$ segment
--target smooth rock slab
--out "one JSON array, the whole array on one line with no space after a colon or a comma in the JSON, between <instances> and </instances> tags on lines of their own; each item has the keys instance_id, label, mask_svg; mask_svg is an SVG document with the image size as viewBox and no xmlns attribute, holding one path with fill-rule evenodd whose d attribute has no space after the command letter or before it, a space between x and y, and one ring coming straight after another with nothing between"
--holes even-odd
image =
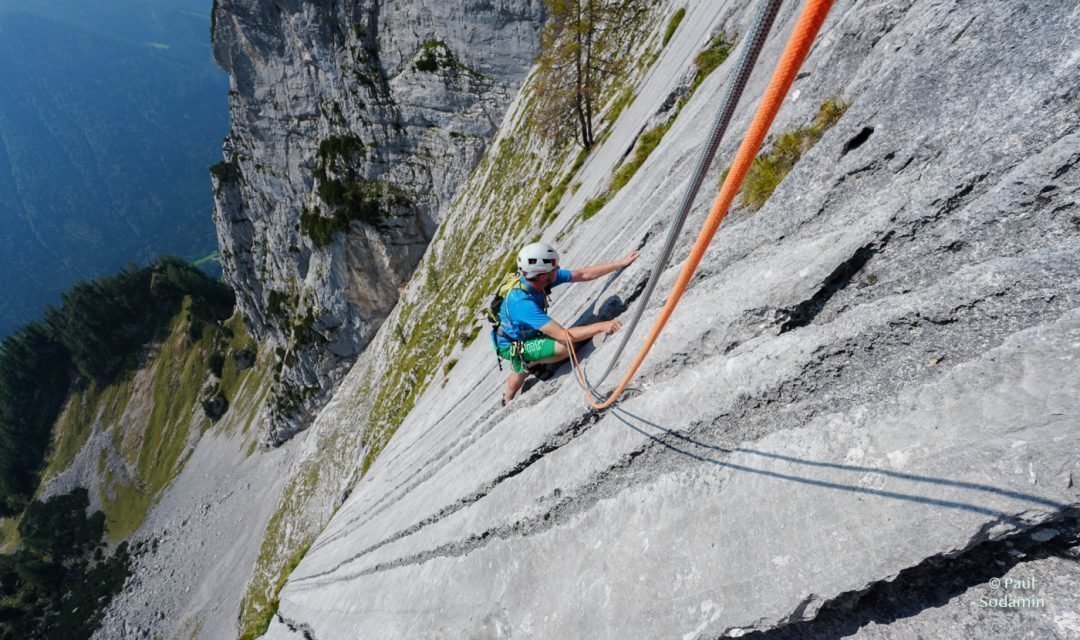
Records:
<instances>
[{"instance_id":1,"label":"smooth rock slab","mask_svg":"<svg viewBox=\"0 0 1080 640\"><path fill-rule=\"evenodd\" d=\"M847 591L859 590L936 554L961 551L983 539L1000 537L1046 519L1080 498L1065 478L1080 469L1080 375L1075 351L1062 351L1061 345L1080 345L1080 313L1072 313L1059 322L1022 333L973 364L959 367L938 384L916 389L889 402L846 415L827 416L801 429L774 434L729 456L688 442L685 453L694 460L686 469L627 490L562 525L531 535L492 541L460 557L442 557L338 581L333 574L306 581L303 563L282 593L283 617L305 621L317 637L348 637L359 630L378 638L459 637L505 627L516 637L713 637L739 629L766 628L788 620L812 617L821 604Z\"/></svg>"},{"instance_id":2,"label":"smooth rock slab","mask_svg":"<svg viewBox=\"0 0 1080 640\"><path fill-rule=\"evenodd\" d=\"M756 215L745 212L722 227L685 298L617 411L592 416L568 374L535 386L505 410L498 407L499 376L481 339L463 351L445 386L432 385L289 579L271 637L484 638L717 637L788 628L909 571L968 555L983 540L1037 535L1030 529L1074 504L1080 408L1077 378L1080 237L1077 233L1077 57L1073 40L1080 14L1061 3L845 3L838 4L774 130L806 125L823 99L838 92L854 102L845 115L800 162ZM576 266L641 245L644 258L614 279L561 291L552 312L561 321L585 317L611 295L627 296L641 280L682 183L725 66L700 88L638 175L592 220L580 223L560 247L566 265ZM578 199L590 198L612 169L600 159L632 147L636 127L618 127L585 167ZM323 431L361 432L367 426L361 403L341 396L319 421ZM634 110L655 109L667 97L647 78ZM359 378L379 369L374 354L348 377L344 389L362 389ZM696 207L675 261L680 260L708 203ZM481 230L485 222L479 213L445 220ZM550 232L568 228L577 209L568 206ZM720 27L722 6L698 2L690 16L711 8ZM753 109L743 105L732 126L740 131ZM587 358L607 360L611 344L600 344ZM763 87L765 69L751 80L750 96ZM789 28L795 4L787 4L779 22ZM869 126L875 131L856 148L848 145ZM665 272L661 290L674 279L678 264ZM950 627L944 637L979 634ZM647 325L661 301L653 300L645 315Z\"/></svg>"}]
</instances>

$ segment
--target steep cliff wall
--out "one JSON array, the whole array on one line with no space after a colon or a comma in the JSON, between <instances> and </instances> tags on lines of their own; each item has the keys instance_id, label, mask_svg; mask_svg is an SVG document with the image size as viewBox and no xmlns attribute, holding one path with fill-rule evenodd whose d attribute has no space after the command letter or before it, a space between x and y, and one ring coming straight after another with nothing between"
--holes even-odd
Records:
<instances>
[{"instance_id":1,"label":"steep cliff wall","mask_svg":"<svg viewBox=\"0 0 1080 640\"><path fill-rule=\"evenodd\" d=\"M638 292L730 69L723 65L698 90L633 179L592 218L580 216L584 203L600 194L644 127L667 109L696 52L718 31L745 34L752 7L705 0L687 3L687 18L635 88L636 97L581 166L533 157L569 185L553 220L544 217L545 181L524 181L503 192L494 166L531 151L520 139L529 94L520 97L493 148L457 200L421 263L453 279L413 278L400 303L312 428L297 477L280 509L291 524L268 536L280 548L301 549L267 637L686 637L965 636L974 628L1052 637L1075 637L1075 565L1056 560L1076 553L1080 432L1080 381L1075 364L1080 335L1078 175L1080 164L1080 52L1074 42L1080 15L1069 3L838 2L776 122L774 133L804 128L830 97L851 105L756 213L741 208L717 236L690 289L629 393L613 411L588 411L567 368L503 409L498 401L501 382L485 337L466 331L459 346L433 355L422 338L458 321L447 290L467 308L472 292L489 286L487 264L477 267L468 238L560 239L566 266L592 263L640 246L644 257L616 278L559 291L553 315L567 324L618 311ZM980 598L995 596L988 578L1042 576L1062 570L1039 612L980 608ZM784 37L773 35L747 93L760 95ZM707 203L698 204L660 291L671 283ZM499 218L494 200L517 197L524 220ZM739 139L731 134L710 177L714 186ZM749 99L737 111L732 131L743 131L753 112ZM780 35L789 31L798 7L790 2L778 20ZM600 342L584 354L601 364L610 356L610 343ZM332 514L328 524L307 550L309 532ZM647 307L646 322L657 316L660 296ZM355 469L367 455L366 474L354 483ZM410 406L403 419L386 406Z\"/></svg>"},{"instance_id":2,"label":"steep cliff wall","mask_svg":"<svg viewBox=\"0 0 1080 640\"><path fill-rule=\"evenodd\" d=\"M218 0L213 9L213 47L218 61L230 74L231 132L223 144L224 161L214 168L215 218L226 280L237 290L238 304L258 339L274 343L280 367L263 442L277 445L307 424L311 410L321 405L394 305L458 187L478 161L535 56L544 9L539 1L513 0L492 3L361 0L357 2Z\"/></svg>"},{"instance_id":3,"label":"steep cliff wall","mask_svg":"<svg viewBox=\"0 0 1080 640\"><path fill-rule=\"evenodd\" d=\"M824 103L840 117L756 212L740 204L720 230L688 292L629 393L613 411L588 411L566 366L503 409L502 384L478 311L520 243L542 237L556 242L568 267L608 260L640 247L642 259L618 276L556 290L553 316L567 325L618 314L637 298L732 69L725 62L692 93L696 56L723 32L741 42L755 8L743 2L658 2L639 32L626 34L632 71L604 94L594 150L543 144L529 118L539 98L533 75L506 109L506 119L448 208L398 301L310 429L280 448L246 457L243 442L204 437L143 531L161 542L145 559L98 636L229 637L235 630L238 600L241 633L279 638L584 637L967 637L989 629L1004 635L1075 638L1080 451L1080 381L1075 364L1080 336L1079 51L1080 12L1061 2L993 3L843 0L836 4L764 147L808 129ZM311 182L262 175L246 154L217 168L224 249L234 240L232 278L278 263L285 280L252 281L246 304L264 312L255 323L286 350L317 321L272 320L264 313L301 308L317 289L312 267L293 298L284 287L298 254L328 261L367 226L362 218L342 233L293 209L291 223L245 217L250 180L266 186L264 215L286 217L293 188L330 220L319 186L359 173L361 147L344 130L281 115L267 124L281 151L305 148ZM787 3L705 185L717 187L800 7ZM989 579L1035 579L1043 607L1020 610L980 606L995 595ZM644 318L650 324L708 207L703 194ZM215 15L274 32L286 21L226 3ZM303 53L253 37L236 45L271 67L273 51L302 60ZM620 191L613 187L652 132L667 133ZM599 340L582 350L591 371L607 363L613 344ZM417 55L421 69L448 70L435 53ZM683 5L687 14L666 43L668 17ZM402 212L401 182L380 192ZM308 98L267 83L262 90L298 102ZM305 356L286 366L285 381L314 361ZM313 8L281 6L285 16L307 15ZM313 140L282 133L311 126Z\"/></svg>"}]
</instances>

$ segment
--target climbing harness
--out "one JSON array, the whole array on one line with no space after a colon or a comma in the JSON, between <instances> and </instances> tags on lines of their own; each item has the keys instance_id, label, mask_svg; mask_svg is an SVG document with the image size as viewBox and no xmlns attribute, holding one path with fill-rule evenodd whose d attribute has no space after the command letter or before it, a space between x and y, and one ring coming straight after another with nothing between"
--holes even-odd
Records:
<instances>
[{"instance_id":1,"label":"climbing harness","mask_svg":"<svg viewBox=\"0 0 1080 640\"><path fill-rule=\"evenodd\" d=\"M643 345L621 381L605 400L597 400L579 362L568 331L565 336L572 364L590 405L597 409L610 407L629 384L672 314L740 187L781 105L812 45L834 0L808 0L799 18L728 173L675 284ZM756 31L763 23L766 33L774 17L779 4L778 0L768 0L755 24L755 34L747 47L753 48L756 41L758 50L765 37ZM668 243L672 245L684 221L677 221L669 234ZM642 300L633 321L637 321L646 303ZM606 377L619 354L617 352L603 375ZM751 54L744 54L741 64L749 59L752 67ZM738 82L744 71L741 67L734 82ZM659 263L650 284L656 277L656 273L664 265ZM621 350L629 336L632 326L620 346ZM687 197L694 198L688 189ZM762 17L770 13L772 17Z\"/></svg>"}]
</instances>

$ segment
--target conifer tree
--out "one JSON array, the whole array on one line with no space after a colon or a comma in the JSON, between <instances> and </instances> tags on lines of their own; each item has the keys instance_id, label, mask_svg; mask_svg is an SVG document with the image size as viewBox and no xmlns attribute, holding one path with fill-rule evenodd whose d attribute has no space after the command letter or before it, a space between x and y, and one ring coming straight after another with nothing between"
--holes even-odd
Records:
<instances>
[{"instance_id":1,"label":"conifer tree","mask_svg":"<svg viewBox=\"0 0 1080 640\"><path fill-rule=\"evenodd\" d=\"M607 81L623 71L625 56L618 55L628 43L624 41L626 33L642 16L648 0L545 0L550 17L541 33L541 53L538 59L537 81L538 103L534 115L534 124L541 135L550 140L561 141L574 135L586 150L594 144L593 120L600 103L601 93Z\"/></svg>"}]
</instances>

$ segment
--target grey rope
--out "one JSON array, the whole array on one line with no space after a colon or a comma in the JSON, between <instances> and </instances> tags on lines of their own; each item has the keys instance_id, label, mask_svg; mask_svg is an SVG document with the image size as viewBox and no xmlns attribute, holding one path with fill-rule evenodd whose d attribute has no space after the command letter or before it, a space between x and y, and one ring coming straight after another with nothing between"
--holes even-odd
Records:
<instances>
[{"instance_id":1,"label":"grey rope","mask_svg":"<svg viewBox=\"0 0 1080 640\"><path fill-rule=\"evenodd\" d=\"M678 212L672 221L664 246L647 284L639 300L634 314L628 326L623 331L623 336L616 351L595 383L585 381L594 395L601 396L592 387L603 382L610 373L626 346L636 327L668 261L694 201L724 134L781 5L783 0L764 0L750 31L750 36L743 46L735 75L729 83L720 109L710 131L707 143L700 157L690 182L683 196Z\"/></svg>"}]
</instances>

